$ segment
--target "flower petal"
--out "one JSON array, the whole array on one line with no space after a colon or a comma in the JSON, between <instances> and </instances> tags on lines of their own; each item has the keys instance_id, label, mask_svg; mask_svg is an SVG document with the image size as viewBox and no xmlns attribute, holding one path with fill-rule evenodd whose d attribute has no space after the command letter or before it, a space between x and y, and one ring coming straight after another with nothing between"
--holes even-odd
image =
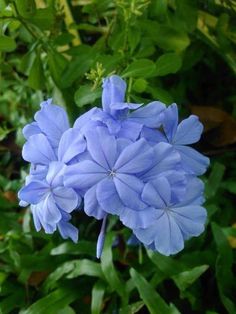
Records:
<instances>
[{"instance_id":1,"label":"flower petal","mask_svg":"<svg viewBox=\"0 0 236 314\"><path fill-rule=\"evenodd\" d=\"M179 227L175 220L167 214L165 214L157 220L156 225L156 235L154 243L155 245L155 249L162 254L168 256L172 254L176 254L184 248L184 241L183 236Z\"/></svg>"},{"instance_id":2,"label":"flower petal","mask_svg":"<svg viewBox=\"0 0 236 314\"><path fill-rule=\"evenodd\" d=\"M29 139L29 137L33 135L42 133L42 132L37 123L38 122L33 122L29 124L28 124L23 128L22 132L25 138L28 139Z\"/></svg>"},{"instance_id":3,"label":"flower petal","mask_svg":"<svg viewBox=\"0 0 236 314\"><path fill-rule=\"evenodd\" d=\"M141 194L144 184L137 177L125 174L119 174L114 177L114 182L118 193L120 198L124 205L130 208L138 210L142 210L148 206L141 200Z\"/></svg>"},{"instance_id":4,"label":"flower petal","mask_svg":"<svg viewBox=\"0 0 236 314\"><path fill-rule=\"evenodd\" d=\"M65 170L64 177L64 184L65 186L74 188L82 190L86 190L98 183L101 180L105 178L107 174L105 170L100 166L96 163L90 160L84 160L77 164L68 166Z\"/></svg>"},{"instance_id":5,"label":"flower petal","mask_svg":"<svg viewBox=\"0 0 236 314\"><path fill-rule=\"evenodd\" d=\"M94 160L96 162L100 165L107 170L112 168L114 164L117 157L117 145L115 137L109 134L107 129L103 127L97 127L95 132L93 131L89 132L86 134L87 144L87 148L89 152Z\"/></svg>"},{"instance_id":6,"label":"flower petal","mask_svg":"<svg viewBox=\"0 0 236 314\"><path fill-rule=\"evenodd\" d=\"M49 165L48 172L46 178L46 180L51 187L56 187L62 185L63 185L63 177L66 166L61 162L51 162Z\"/></svg>"},{"instance_id":7,"label":"flower petal","mask_svg":"<svg viewBox=\"0 0 236 314\"><path fill-rule=\"evenodd\" d=\"M142 179L146 182L156 178L156 176L164 172L166 172L172 170L179 170L180 168L180 156L177 151L175 151L171 144L165 143L160 143L158 144L157 144L153 147L154 151L154 156L153 164L154 164L151 169L141 174L140 175Z\"/></svg>"},{"instance_id":8,"label":"flower petal","mask_svg":"<svg viewBox=\"0 0 236 314\"><path fill-rule=\"evenodd\" d=\"M96 196L99 204L102 208L104 210L108 213L119 215L119 214L121 210L124 206L121 201L118 194L114 183L112 178L107 178L98 183L96 192Z\"/></svg>"},{"instance_id":9,"label":"flower petal","mask_svg":"<svg viewBox=\"0 0 236 314\"><path fill-rule=\"evenodd\" d=\"M164 115L163 124L163 128L165 132L165 134L169 142L172 143L172 141L174 137L177 130L178 122L178 109L176 104L175 103L167 107L163 113Z\"/></svg>"},{"instance_id":10,"label":"flower petal","mask_svg":"<svg viewBox=\"0 0 236 314\"><path fill-rule=\"evenodd\" d=\"M59 208L68 213L69 213L78 207L81 200L81 199L78 195L72 188L62 187L57 187L53 189L53 195L55 202Z\"/></svg>"},{"instance_id":11,"label":"flower petal","mask_svg":"<svg viewBox=\"0 0 236 314\"><path fill-rule=\"evenodd\" d=\"M124 149L121 153L116 162L114 168L115 169L119 171L119 173L138 173L146 170L152 166L154 158L154 154L153 150L144 139L141 139L136 142L131 144Z\"/></svg>"},{"instance_id":12,"label":"flower petal","mask_svg":"<svg viewBox=\"0 0 236 314\"><path fill-rule=\"evenodd\" d=\"M147 207L143 210L137 211L137 210L126 207L124 207L120 214L120 219L124 225L128 227L133 229L142 228L146 228L150 226L153 222L154 220L158 219L159 215L159 211L152 207Z\"/></svg>"},{"instance_id":13,"label":"flower petal","mask_svg":"<svg viewBox=\"0 0 236 314\"><path fill-rule=\"evenodd\" d=\"M130 139L133 141L137 140L137 139L139 136L142 129L142 125L138 123L132 121L128 119L121 122L121 128L119 132L117 134L118 137L122 138L122 137Z\"/></svg>"},{"instance_id":14,"label":"flower petal","mask_svg":"<svg viewBox=\"0 0 236 314\"><path fill-rule=\"evenodd\" d=\"M36 113L35 115L35 119L39 127L42 131L48 138L53 148L58 147L60 139L63 133L70 127L67 115L65 111L62 107L56 105L52 105L50 100L41 104L41 110Z\"/></svg>"},{"instance_id":15,"label":"flower petal","mask_svg":"<svg viewBox=\"0 0 236 314\"><path fill-rule=\"evenodd\" d=\"M119 76L115 75L113 75L109 77L105 79L104 78L103 85L102 102L103 110L106 112L110 113L110 109L111 104L118 103L122 103L124 100L126 88L126 84L124 80L122 80Z\"/></svg>"},{"instance_id":16,"label":"flower petal","mask_svg":"<svg viewBox=\"0 0 236 314\"><path fill-rule=\"evenodd\" d=\"M41 134L35 134L37 135L32 135L24 145L23 147L22 154L23 158L27 161L35 164L46 165L50 163L51 161L55 161L56 157L54 152L45 135Z\"/></svg>"},{"instance_id":17,"label":"flower petal","mask_svg":"<svg viewBox=\"0 0 236 314\"><path fill-rule=\"evenodd\" d=\"M202 175L206 170L209 165L210 162L208 157L206 157L194 149L193 148L179 145L175 145L175 149L179 152L181 159L182 165L185 171L191 174Z\"/></svg>"},{"instance_id":18,"label":"flower petal","mask_svg":"<svg viewBox=\"0 0 236 314\"><path fill-rule=\"evenodd\" d=\"M67 239L69 238L75 243L76 243L78 242L78 238L79 234L78 229L70 223L66 221L61 220L57 225L58 227L58 229L63 239Z\"/></svg>"},{"instance_id":19,"label":"flower petal","mask_svg":"<svg viewBox=\"0 0 236 314\"><path fill-rule=\"evenodd\" d=\"M130 120L135 122L151 128L156 128L160 127L163 117L163 115L161 114L166 107L163 103L156 101L150 103L149 104L138 109L129 114L129 118Z\"/></svg>"},{"instance_id":20,"label":"flower petal","mask_svg":"<svg viewBox=\"0 0 236 314\"><path fill-rule=\"evenodd\" d=\"M204 225L206 221L207 214L205 208L202 207L197 205L190 205L185 207L173 208L171 210L171 214L182 231L188 238L192 236L197 236L201 234L204 230Z\"/></svg>"},{"instance_id":21,"label":"flower petal","mask_svg":"<svg viewBox=\"0 0 236 314\"><path fill-rule=\"evenodd\" d=\"M60 220L62 216L60 212L60 211L56 205L54 200L51 194L47 196L43 202L42 207L43 213L43 217L42 217L44 221L45 222L49 224L58 223Z\"/></svg>"},{"instance_id":22,"label":"flower petal","mask_svg":"<svg viewBox=\"0 0 236 314\"><path fill-rule=\"evenodd\" d=\"M145 202L151 206L152 206L157 209L163 209L168 206L169 203L170 205L171 195L171 189L170 185L168 181L165 177L160 177L146 184L145 185L142 194L142 198Z\"/></svg>"},{"instance_id":23,"label":"flower petal","mask_svg":"<svg viewBox=\"0 0 236 314\"><path fill-rule=\"evenodd\" d=\"M22 188L21 189L18 194L19 199L31 204L36 204L40 202L45 196L49 191L49 186L46 182L40 181L31 181L31 182Z\"/></svg>"},{"instance_id":24,"label":"flower petal","mask_svg":"<svg viewBox=\"0 0 236 314\"><path fill-rule=\"evenodd\" d=\"M74 129L71 128L64 132L64 133L61 138L58 149L58 160L63 162L65 163L69 163L72 159L85 151L86 147L86 143L84 138L81 134L78 129L74 128Z\"/></svg>"},{"instance_id":25,"label":"flower petal","mask_svg":"<svg viewBox=\"0 0 236 314\"><path fill-rule=\"evenodd\" d=\"M175 144L182 145L191 144L197 142L200 138L203 130L203 126L198 117L194 115L192 115L182 121L181 121L177 128L177 131L173 139L173 143Z\"/></svg>"},{"instance_id":26,"label":"flower petal","mask_svg":"<svg viewBox=\"0 0 236 314\"><path fill-rule=\"evenodd\" d=\"M94 217L99 220L104 218L107 214L101 207L98 202L97 200L96 193L96 189L97 187L98 186L94 185L85 193L84 200L84 210L87 215L90 216Z\"/></svg>"}]
</instances>

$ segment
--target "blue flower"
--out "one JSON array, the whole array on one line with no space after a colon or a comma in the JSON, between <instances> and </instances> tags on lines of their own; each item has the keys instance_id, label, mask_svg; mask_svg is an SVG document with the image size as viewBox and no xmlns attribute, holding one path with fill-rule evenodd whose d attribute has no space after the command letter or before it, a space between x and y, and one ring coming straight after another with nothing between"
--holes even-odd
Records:
<instances>
[{"instance_id":1,"label":"blue flower","mask_svg":"<svg viewBox=\"0 0 236 314\"><path fill-rule=\"evenodd\" d=\"M55 231L57 226L64 237L70 236L74 240L76 241L78 232L76 228L73 227L74 232L68 234L68 230L72 230L72 229L69 225L68 221L70 217L68 214L78 207L81 200L76 192L72 189L63 186L63 177L65 166L62 162L52 161L49 165L47 175L45 180L40 180L33 179L19 191L19 198L28 203L33 205L32 209L36 230L39 231L42 225L47 233L51 233ZM67 232L63 227L63 226L67 228Z\"/></svg>"},{"instance_id":2,"label":"blue flower","mask_svg":"<svg viewBox=\"0 0 236 314\"><path fill-rule=\"evenodd\" d=\"M44 132L37 127L37 132L33 132L35 126L29 125L26 133L28 139L23 148L22 154L24 159L31 163L30 174L26 178L26 185L19 191L20 205L27 207L30 203L36 230L40 230L42 226L47 233L53 233L57 228L64 238L70 237L74 242L78 237L78 230L68 222L71 218L70 213L79 206L81 199L80 192L69 188L65 188L63 184L63 177L64 171L68 164L72 164L78 161L86 152L86 143L84 137L75 129L70 129L63 109L45 101L40 111L35 116ZM61 124L59 126L57 120L53 121L53 114L60 120ZM56 129L56 138L54 135ZM54 147L51 146L53 141ZM45 119L45 124L42 119Z\"/></svg>"},{"instance_id":3,"label":"blue flower","mask_svg":"<svg viewBox=\"0 0 236 314\"><path fill-rule=\"evenodd\" d=\"M165 109L165 105L160 102L155 101L143 107L142 104L137 104L125 102L126 82L116 75L112 75L111 77L105 79L103 83L102 103L103 109L94 108L77 119L74 125L75 128L83 129L83 132L97 126L106 126L108 129L110 134L120 137L127 138L133 141L137 140L144 125L146 128L156 128L160 126L162 119L161 112Z\"/></svg>"},{"instance_id":4,"label":"blue flower","mask_svg":"<svg viewBox=\"0 0 236 314\"><path fill-rule=\"evenodd\" d=\"M204 173L209 165L209 159L201 154L191 147L185 146L187 145L195 143L200 139L203 130L203 126L200 122L197 116L193 115L183 120L178 124L178 109L176 104L171 104L162 114L162 118L163 132L156 130L151 130L144 127L142 134L150 143L166 142L170 143L181 156L182 164L183 169L188 173L192 174L201 175Z\"/></svg>"},{"instance_id":5,"label":"blue flower","mask_svg":"<svg viewBox=\"0 0 236 314\"><path fill-rule=\"evenodd\" d=\"M160 174L164 171L171 171L175 166L179 159L179 154L173 153L175 157L168 148L172 149L170 145L165 143L153 148L142 138L134 143L126 139L117 139L109 133L107 129L103 127L98 127L92 131L86 133L87 148L91 158L70 166L65 170L64 181L65 186L74 188L84 192L84 209L87 215L100 219L104 218L107 213L118 215L123 223L131 228L136 227L144 227L150 224L156 215L156 211L145 203L141 198L141 194L144 187L145 181L139 178L146 176L143 173L153 176ZM165 159L167 152L169 153L165 163Z\"/></svg>"},{"instance_id":6,"label":"blue flower","mask_svg":"<svg viewBox=\"0 0 236 314\"><path fill-rule=\"evenodd\" d=\"M23 134L27 140L31 136L37 134L44 134L47 138L53 148L57 148L62 135L70 127L67 115L65 111L62 107L52 104L52 100L50 99L41 103L41 110L37 111L34 117L35 121L30 124L26 125L23 129Z\"/></svg>"},{"instance_id":7,"label":"blue flower","mask_svg":"<svg viewBox=\"0 0 236 314\"><path fill-rule=\"evenodd\" d=\"M168 256L169 255L177 253L183 249L185 240L191 237L200 235L204 230L204 224L206 220L206 210L200 205L204 202L203 193L203 184L199 179L191 177L188 180L184 197L180 202L176 201L175 197L173 194L173 189L167 178L161 177L146 184L142 193L142 199L151 206L156 209L158 216L148 228L138 228L133 230L136 237L143 243L150 248Z\"/></svg>"}]
</instances>

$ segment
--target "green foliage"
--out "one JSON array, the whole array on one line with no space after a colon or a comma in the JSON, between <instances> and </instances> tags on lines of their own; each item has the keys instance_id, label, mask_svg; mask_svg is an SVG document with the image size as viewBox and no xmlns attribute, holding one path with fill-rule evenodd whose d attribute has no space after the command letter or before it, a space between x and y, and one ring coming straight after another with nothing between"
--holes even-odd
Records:
<instances>
[{"instance_id":1,"label":"green foliage","mask_svg":"<svg viewBox=\"0 0 236 314\"><path fill-rule=\"evenodd\" d=\"M172 314L182 313L205 314L236 313L235 298L236 281L233 277L235 269L236 223L235 205L236 183L235 147L236 143L236 96L234 87L236 82L236 25L235 21L236 9L235 1L229 0L190 0L40 0L0 0L0 211L0 313L40 314L109 313L131 314L135 313ZM28 171L21 158L21 147L24 141L21 132L22 127L32 119L39 103L46 98L53 97L54 102L65 106L72 122L84 111L100 103L102 78L113 73L120 74L128 83L127 100L145 104L156 99L168 104L175 102L180 105L182 116L196 112L204 124L205 132L198 149L211 157L212 163L207 175L202 178L206 184L206 206L208 213L208 221L205 232L201 237L187 241L185 249L176 256L168 257L125 244L131 233L114 219L110 220L103 253L100 261L95 258L96 240L100 224L78 212L73 218L80 231L79 244L61 240L57 234L51 236L35 232L29 210L17 207L17 193Z\"/></svg>"}]
</instances>

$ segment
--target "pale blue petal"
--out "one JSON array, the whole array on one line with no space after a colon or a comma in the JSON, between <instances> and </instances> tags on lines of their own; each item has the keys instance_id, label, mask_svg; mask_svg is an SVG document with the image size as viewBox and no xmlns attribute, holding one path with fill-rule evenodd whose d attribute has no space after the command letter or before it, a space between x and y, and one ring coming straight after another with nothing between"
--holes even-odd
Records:
<instances>
[{"instance_id":1,"label":"pale blue petal","mask_svg":"<svg viewBox=\"0 0 236 314\"><path fill-rule=\"evenodd\" d=\"M108 213L119 215L120 212L124 206L121 201L118 194L114 183L112 178L106 178L97 184L96 197L100 206Z\"/></svg>"},{"instance_id":2,"label":"pale blue petal","mask_svg":"<svg viewBox=\"0 0 236 314\"><path fill-rule=\"evenodd\" d=\"M28 139L29 139L29 137L33 135L42 133L42 132L37 123L35 122L31 122L33 123L28 124L23 128L22 132L25 138Z\"/></svg>"},{"instance_id":3,"label":"pale blue petal","mask_svg":"<svg viewBox=\"0 0 236 314\"><path fill-rule=\"evenodd\" d=\"M97 113L101 111L101 109L95 107L91 109L83 114L78 118L76 120L74 124L73 128L79 128L77 129L82 130L91 120Z\"/></svg>"},{"instance_id":4,"label":"pale blue petal","mask_svg":"<svg viewBox=\"0 0 236 314\"><path fill-rule=\"evenodd\" d=\"M138 123L132 121L128 119L121 122L121 127L120 131L116 134L118 138L119 137L122 138L127 138L133 141L137 140L137 139L139 136L142 129L142 125Z\"/></svg>"},{"instance_id":5,"label":"pale blue petal","mask_svg":"<svg viewBox=\"0 0 236 314\"><path fill-rule=\"evenodd\" d=\"M137 211L137 210L126 207L124 207L119 216L122 223L126 226L133 229L140 228L146 228L150 226L159 216L159 211L152 207L147 207L143 210Z\"/></svg>"},{"instance_id":6,"label":"pale blue petal","mask_svg":"<svg viewBox=\"0 0 236 314\"><path fill-rule=\"evenodd\" d=\"M105 233L106 221L107 217L106 215L103 219L102 226L98 237L96 249L96 257L99 258L101 257L102 252L104 244L105 238Z\"/></svg>"},{"instance_id":7,"label":"pale blue petal","mask_svg":"<svg viewBox=\"0 0 236 314\"><path fill-rule=\"evenodd\" d=\"M170 203L171 197L171 189L170 185L168 181L165 177L160 177L146 184L145 185L142 194L142 198L147 204L156 208L157 209L163 209Z\"/></svg>"},{"instance_id":8,"label":"pale blue petal","mask_svg":"<svg viewBox=\"0 0 236 314\"><path fill-rule=\"evenodd\" d=\"M35 164L46 165L50 163L51 161L55 161L57 159L54 152L45 135L41 134L36 134L38 135L32 135L24 145L23 147L22 154L23 158L27 161Z\"/></svg>"},{"instance_id":9,"label":"pale blue petal","mask_svg":"<svg viewBox=\"0 0 236 314\"><path fill-rule=\"evenodd\" d=\"M39 127L42 131L48 138L50 142L53 147L58 147L60 139L63 133L70 127L67 115L65 111L62 107L45 102L46 103L43 103L41 107L42 107L40 111L38 111L35 115L35 119Z\"/></svg>"},{"instance_id":10,"label":"pale blue petal","mask_svg":"<svg viewBox=\"0 0 236 314\"><path fill-rule=\"evenodd\" d=\"M110 108L111 104L123 102L125 97L126 88L126 84L124 80L122 80L119 76L115 75L113 75L109 77L105 79L104 79L103 83L102 102L103 110L109 113L110 113Z\"/></svg>"},{"instance_id":11,"label":"pale blue petal","mask_svg":"<svg viewBox=\"0 0 236 314\"><path fill-rule=\"evenodd\" d=\"M61 220L57 225L58 227L58 229L63 239L67 239L69 238L75 243L76 243L78 242L78 238L79 234L78 229L70 223L66 221Z\"/></svg>"},{"instance_id":12,"label":"pale blue petal","mask_svg":"<svg viewBox=\"0 0 236 314\"><path fill-rule=\"evenodd\" d=\"M85 160L77 164L69 166L65 169L64 178L64 185L70 187L82 190L86 190L96 184L107 176L107 172L100 166L94 162L89 160Z\"/></svg>"},{"instance_id":13,"label":"pale blue petal","mask_svg":"<svg viewBox=\"0 0 236 314\"><path fill-rule=\"evenodd\" d=\"M51 162L49 165L48 172L46 178L46 180L51 187L56 187L62 185L63 185L63 178L64 172L66 167L65 164L64 164L60 162Z\"/></svg>"},{"instance_id":14,"label":"pale blue petal","mask_svg":"<svg viewBox=\"0 0 236 314\"><path fill-rule=\"evenodd\" d=\"M30 206L33 218L34 225L37 232L41 230L42 227L39 216L38 217L37 206L33 205Z\"/></svg>"},{"instance_id":15,"label":"pale blue petal","mask_svg":"<svg viewBox=\"0 0 236 314\"><path fill-rule=\"evenodd\" d=\"M154 154L153 150L147 143L144 139L140 139L140 140L126 147L120 155L115 164L114 169L119 171L121 173L138 173L146 170L152 166L154 159Z\"/></svg>"},{"instance_id":16,"label":"pale blue petal","mask_svg":"<svg viewBox=\"0 0 236 314\"><path fill-rule=\"evenodd\" d=\"M161 125L163 118L162 111L166 108L164 104L160 102L156 101L154 101L143 107L136 110L129 114L129 119L130 119L135 122L139 123L147 127L153 128L157 128Z\"/></svg>"},{"instance_id":17,"label":"pale blue petal","mask_svg":"<svg viewBox=\"0 0 236 314\"><path fill-rule=\"evenodd\" d=\"M191 116L181 122L180 123L177 128L177 131L172 141L173 144L183 145L195 143L195 142L199 141L203 130L203 126L198 117L194 115L191 115Z\"/></svg>"},{"instance_id":18,"label":"pale blue petal","mask_svg":"<svg viewBox=\"0 0 236 314\"><path fill-rule=\"evenodd\" d=\"M57 187L53 189L53 195L55 202L59 208L68 213L72 212L72 211L78 207L81 200L81 199L77 194L72 188L62 187Z\"/></svg>"},{"instance_id":19,"label":"pale blue petal","mask_svg":"<svg viewBox=\"0 0 236 314\"><path fill-rule=\"evenodd\" d=\"M103 219L107 214L101 207L98 202L97 199L96 194L96 190L97 186L95 185L94 185L85 193L84 200L84 210L87 215L90 216L94 217L99 220L99 219Z\"/></svg>"},{"instance_id":20,"label":"pale blue petal","mask_svg":"<svg viewBox=\"0 0 236 314\"><path fill-rule=\"evenodd\" d=\"M204 188L204 183L199 179L194 177L190 177L187 181L187 183L185 195L182 201L173 206L174 207L181 207L189 205L189 204L193 205L201 205L204 201L204 194L203 196Z\"/></svg>"},{"instance_id":21,"label":"pale blue petal","mask_svg":"<svg viewBox=\"0 0 236 314\"><path fill-rule=\"evenodd\" d=\"M210 162L208 157L206 157L194 149L190 147L175 145L175 148L179 153L181 157L182 165L185 171L191 174L201 175L204 174L208 167Z\"/></svg>"},{"instance_id":22,"label":"pale blue petal","mask_svg":"<svg viewBox=\"0 0 236 314\"><path fill-rule=\"evenodd\" d=\"M182 233L178 225L172 217L171 218L168 214L164 214L156 223L156 228L157 232L154 243L155 243L155 249L162 254L168 256L172 254L176 254L184 248L184 241Z\"/></svg>"},{"instance_id":23,"label":"pale blue petal","mask_svg":"<svg viewBox=\"0 0 236 314\"><path fill-rule=\"evenodd\" d=\"M31 182L22 188L21 189L18 194L19 199L31 204L36 204L40 202L50 190L49 186L46 182L40 181L31 181Z\"/></svg>"},{"instance_id":24,"label":"pale blue petal","mask_svg":"<svg viewBox=\"0 0 236 314\"><path fill-rule=\"evenodd\" d=\"M144 184L136 177L131 175L123 174L119 174L114 177L114 182L118 193L120 198L124 205L130 208L137 210L142 210L148 206L141 200L141 194Z\"/></svg>"},{"instance_id":25,"label":"pale blue petal","mask_svg":"<svg viewBox=\"0 0 236 314\"><path fill-rule=\"evenodd\" d=\"M160 143L158 144L157 144L153 147L154 151L154 155L155 157L153 161L153 165L151 169L141 174L141 178L146 182L156 178L156 176L164 172L166 172L172 170L179 170L181 165L180 160L180 155L171 145L167 143Z\"/></svg>"},{"instance_id":26,"label":"pale blue petal","mask_svg":"<svg viewBox=\"0 0 236 314\"><path fill-rule=\"evenodd\" d=\"M144 126L141 132L141 137L145 138L151 146L152 145L156 145L157 143L164 142L168 142L168 141L165 135L160 131L156 129L149 128Z\"/></svg>"},{"instance_id":27,"label":"pale blue petal","mask_svg":"<svg viewBox=\"0 0 236 314\"><path fill-rule=\"evenodd\" d=\"M205 208L202 207L198 205L188 205L190 206L172 208L171 211L171 215L175 220L178 225L182 231L188 238L192 236L197 236L201 234L204 230L204 225L206 221L207 215Z\"/></svg>"},{"instance_id":28,"label":"pale blue petal","mask_svg":"<svg viewBox=\"0 0 236 314\"><path fill-rule=\"evenodd\" d=\"M171 144L174 137L177 130L178 122L178 109L176 104L173 104L168 107L167 108L164 112L163 128L165 132L167 139Z\"/></svg>"},{"instance_id":29,"label":"pale blue petal","mask_svg":"<svg viewBox=\"0 0 236 314\"><path fill-rule=\"evenodd\" d=\"M52 195L50 193L45 199L43 202L42 211L43 211L42 216L43 214L43 221L48 224L52 224L57 223L59 222L62 216L60 211L56 205Z\"/></svg>"},{"instance_id":30,"label":"pale blue petal","mask_svg":"<svg viewBox=\"0 0 236 314\"><path fill-rule=\"evenodd\" d=\"M78 129L74 128L75 129L68 129L62 136L59 144L58 151L58 160L63 162L65 163L69 163L72 159L85 151L86 147L86 143L84 138L80 133Z\"/></svg>"},{"instance_id":31,"label":"pale blue petal","mask_svg":"<svg viewBox=\"0 0 236 314\"><path fill-rule=\"evenodd\" d=\"M103 127L97 127L96 132L91 131L86 134L87 144L87 148L89 152L94 160L96 162L107 170L112 168L114 164L117 157L117 143L115 137L109 134L107 129Z\"/></svg>"},{"instance_id":32,"label":"pale blue petal","mask_svg":"<svg viewBox=\"0 0 236 314\"><path fill-rule=\"evenodd\" d=\"M170 171L169 173L165 174L165 176L170 184L171 188L171 201L169 202L173 203L171 204L179 202L184 199L184 198L186 194L187 179L185 174L184 174L179 171Z\"/></svg>"}]
</instances>

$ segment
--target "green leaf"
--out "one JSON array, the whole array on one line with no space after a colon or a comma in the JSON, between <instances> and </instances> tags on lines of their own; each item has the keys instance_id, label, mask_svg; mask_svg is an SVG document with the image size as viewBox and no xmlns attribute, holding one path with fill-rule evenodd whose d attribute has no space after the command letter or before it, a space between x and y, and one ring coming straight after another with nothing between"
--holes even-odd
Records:
<instances>
[{"instance_id":1,"label":"green leaf","mask_svg":"<svg viewBox=\"0 0 236 314\"><path fill-rule=\"evenodd\" d=\"M16 43L14 39L14 38L8 36L2 35L0 35L0 51L6 52L10 52L16 49Z\"/></svg>"},{"instance_id":2,"label":"green leaf","mask_svg":"<svg viewBox=\"0 0 236 314\"><path fill-rule=\"evenodd\" d=\"M234 278L232 270L233 262L233 257L232 250L226 237L223 231L216 223L212 223L212 230L218 251L218 256L216 260L216 276L218 288L221 300L228 312L228 313L232 314L236 313L236 308L235 303L231 300L234 300L234 294L233 296L234 286Z\"/></svg>"},{"instance_id":3,"label":"green leaf","mask_svg":"<svg viewBox=\"0 0 236 314\"><path fill-rule=\"evenodd\" d=\"M197 280L209 267L209 265L202 265L200 266L194 267L193 269L180 273L177 275L173 276L173 279L180 290L183 291L185 290Z\"/></svg>"},{"instance_id":4,"label":"green leaf","mask_svg":"<svg viewBox=\"0 0 236 314\"><path fill-rule=\"evenodd\" d=\"M106 287L106 285L101 281L97 281L93 287L92 292L91 312L91 314L97 314L101 313L103 303L103 299Z\"/></svg>"},{"instance_id":5,"label":"green leaf","mask_svg":"<svg viewBox=\"0 0 236 314\"><path fill-rule=\"evenodd\" d=\"M216 161L213 165L212 170L207 182L205 189L205 193L207 198L209 198L213 197L216 193L218 189L223 178L224 173L225 171L225 167L224 165L217 162Z\"/></svg>"},{"instance_id":6,"label":"green leaf","mask_svg":"<svg viewBox=\"0 0 236 314\"><path fill-rule=\"evenodd\" d=\"M70 87L73 82L84 75L90 68L92 65L96 60L97 56L97 52L93 49L91 47L84 45L80 45L82 46L76 47L75 53L76 51L76 56L69 63L65 70L62 74L61 83L63 88L65 88Z\"/></svg>"},{"instance_id":7,"label":"green leaf","mask_svg":"<svg viewBox=\"0 0 236 314\"><path fill-rule=\"evenodd\" d=\"M35 0L16 0L16 4L18 12L19 12L22 17L26 18L30 17L35 14L36 10Z\"/></svg>"},{"instance_id":8,"label":"green leaf","mask_svg":"<svg viewBox=\"0 0 236 314\"><path fill-rule=\"evenodd\" d=\"M36 10L35 14L31 17L32 16L27 16L27 21L35 25L42 30L47 30L51 28L52 28L53 25L55 20L55 15L54 11L52 7L46 7L48 8L38 9ZM20 1L22 0L18 0Z\"/></svg>"},{"instance_id":9,"label":"green leaf","mask_svg":"<svg viewBox=\"0 0 236 314\"><path fill-rule=\"evenodd\" d=\"M78 294L77 289L69 287L62 287L64 288L60 288L44 297L40 299L33 304L26 310L21 312L20 314L45 314L45 313L49 314L53 314L57 313L75 300L78 296Z\"/></svg>"},{"instance_id":10,"label":"green leaf","mask_svg":"<svg viewBox=\"0 0 236 314\"><path fill-rule=\"evenodd\" d=\"M126 297L126 289L125 285L119 277L118 273L117 273L113 263L112 250L112 246L114 238L114 234L110 232L106 236L106 238L101 258L101 265L103 273L108 283L112 289L113 290L115 290L124 300Z\"/></svg>"},{"instance_id":11,"label":"green leaf","mask_svg":"<svg viewBox=\"0 0 236 314\"><path fill-rule=\"evenodd\" d=\"M40 90L44 89L45 84L45 80L44 71L41 60L39 55L37 55L31 68L28 79L28 85L32 88L36 90Z\"/></svg>"},{"instance_id":12,"label":"green leaf","mask_svg":"<svg viewBox=\"0 0 236 314\"><path fill-rule=\"evenodd\" d=\"M82 241L82 240L75 244L71 242L65 242L60 245L56 247L51 250L51 255L58 255L67 254L74 255L87 254L91 256L95 256L96 252L96 247L95 243L87 241Z\"/></svg>"},{"instance_id":13,"label":"green leaf","mask_svg":"<svg viewBox=\"0 0 236 314\"><path fill-rule=\"evenodd\" d=\"M155 72L156 68L156 67L155 63L148 59L139 59L130 64L124 71L122 74L123 77L143 77L141 78L150 77Z\"/></svg>"},{"instance_id":14,"label":"green leaf","mask_svg":"<svg viewBox=\"0 0 236 314\"><path fill-rule=\"evenodd\" d=\"M165 104L168 105L173 103L174 101L173 97L172 96L169 92L162 88L158 87L152 88L154 87L148 86L147 85L146 91L150 93L153 97L154 99L159 100Z\"/></svg>"},{"instance_id":15,"label":"green leaf","mask_svg":"<svg viewBox=\"0 0 236 314\"><path fill-rule=\"evenodd\" d=\"M190 40L187 34L186 33L168 26L160 26L156 31L156 43L162 48L166 50L182 51L186 49L189 45L190 44Z\"/></svg>"},{"instance_id":16,"label":"green leaf","mask_svg":"<svg viewBox=\"0 0 236 314\"><path fill-rule=\"evenodd\" d=\"M182 60L180 56L178 54L174 53L167 53L159 57L156 63L156 75L159 76L164 76L171 73L175 73L181 68L182 64Z\"/></svg>"},{"instance_id":17,"label":"green leaf","mask_svg":"<svg viewBox=\"0 0 236 314\"><path fill-rule=\"evenodd\" d=\"M104 278L100 264L94 262L87 259L84 259L80 260L74 260L66 262L60 266L53 272L50 274L44 284L44 289L48 290L53 288L56 285L57 281L63 277L65 277L68 279L76 278L76 277L84 275L89 276L101 278Z\"/></svg>"},{"instance_id":18,"label":"green leaf","mask_svg":"<svg viewBox=\"0 0 236 314\"><path fill-rule=\"evenodd\" d=\"M130 273L135 285L139 292L141 298L147 307L151 314L170 314L179 313L179 312L175 307L171 307L166 304L166 303L161 297L147 281L143 276L138 273L135 269L131 268Z\"/></svg>"},{"instance_id":19,"label":"green leaf","mask_svg":"<svg viewBox=\"0 0 236 314\"><path fill-rule=\"evenodd\" d=\"M52 50L48 51L48 61L50 72L51 75L53 79L57 86L62 87L63 87L64 81L63 83L62 73L67 65L68 62L67 61L63 55L53 50L51 51Z\"/></svg>"},{"instance_id":20,"label":"green leaf","mask_svg":"<svg viewBox=\"0 0 236 314\"><path fill-rule=\"evenodd\" d=\"M92 86L88 85L83 85L77 90L74 97L75 98L75 102L79 108L89 104L93 104L95 100L101 97L101 91L100 89L92 90Z\"/></svg>"}]
</instances>

